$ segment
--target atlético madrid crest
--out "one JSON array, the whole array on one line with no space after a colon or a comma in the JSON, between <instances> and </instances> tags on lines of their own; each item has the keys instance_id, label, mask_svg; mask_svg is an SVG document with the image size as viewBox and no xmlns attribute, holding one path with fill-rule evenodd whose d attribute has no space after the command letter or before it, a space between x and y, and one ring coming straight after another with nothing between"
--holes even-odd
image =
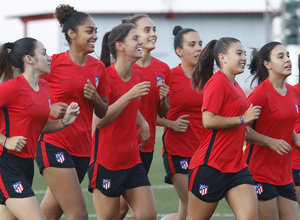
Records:
<instances>
[{"instance_id":1,"label":"atl\u00e9tico madrid crest","mask_svg":"<svg viewBox=\"0 0 300 220\"><path fill-rule=\"evenodd\" d=\"M99 76L95 76L95 80L96 88L98 88L99 80Z\"/></svg>"},{"instance_id":2,"label":"atl\u00e9tico madrid crest","mask_svg":"<svg viewBox=\"0 0 300 220\"><path fill-rule=\"evenodd\" d=\"M188 163L187 159L184 159L180 161L181 168L185 170L189 169L188 168Z\"/></svg>"},{"instance_id":3,"label":"atl\u00e9tico madrid crest","mask_svg":"<svg viewBox=\"0 0 300 220\"><path fill-rule=\"evenodd\" d=\"M200 184L199 191L199 193L203 196L207 194L209 186L208 188L208 185Z\"/></svg>"},{"instance_id":4,"label":"atl\u00e9tico madrid crest","mask_svg":"<svg viewBox=\"0 0 300 220\"><path fill-rule=\"evenodd\" d=\"M22 193L24 189L23 185L22 185L21 181L19 181L17 182L12 185L14 189L15 192L18 193Z\"/></svg>"},{"instance_id":5,"label":"atl\u00e9tico madrid crest","mask_svg":"<svg viewBox=\"0 0 300 220\"><path fill-rule=\"evenodd\" d=\"M64 153L62 152L57 153L55 154L56 158L56 161L60 163L63 163L65 160Z\"/></svg>"},{"instance_id":6,"label":"atl\u00e9tico madrid crest","mask_svg":"<svg viewBox=\"0 0 300 220\"><path fill-rule=\"evenodd\" d=\"M263 192L263 188L261 183L259 183L255 185L256 191L257 194L261 195Z\"/></svg>"},{"instance_id":7,"label":"atl\u00e9tico madrid crest","mask_svg":"<svg viewBox=\"0 0 300 220\"><path fill-rule=\"evenodd\" d=\"M108 189L111 187L111 179L103 179L103 185L102 183L103 188L107 190Z\"/></svg>"},{"instance_id":8,"label":"atl\u00e9tico madrid crest","mask_svg":"<svg viewBox=\"0 0 300 220\"><path fill-rule=\"evenodd\" d=\"M157 74L156 79L157 84L161 84L163 80L163 76L158 75Z\"/></svg>"}]
</instances>

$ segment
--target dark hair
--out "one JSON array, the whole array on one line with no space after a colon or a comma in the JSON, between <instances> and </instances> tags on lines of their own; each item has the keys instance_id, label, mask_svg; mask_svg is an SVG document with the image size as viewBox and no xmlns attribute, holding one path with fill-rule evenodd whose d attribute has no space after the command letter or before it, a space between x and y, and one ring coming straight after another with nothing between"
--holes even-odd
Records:
<instances>
[{"instance_id":1,"label":"dark hair","mask_svg":"<svg viewBox=\"0 0 300 220\"><path fill-rule=\"evenodd\" d=\"M126 17L120 21L122 21L122 23L132 23L136 25L137 21L143 18L147 18L151 19L150 18L147 14L134 14L136 15Z\"/></svg>"},{"instance_id":2,"label":"dark hair","mask_svg":"<svg viewBox=\"0 0 300 220\"><path fill-rule=\"evenodd\" d=\"M124 41L131 29L136 29L135 25L131 23L123 23L115 27L109 32L106 33L103 38L102 42L102 46L100 60L104 63L106 67L110 66L110 53L115 60L116 58L117 52L115 47L115 43L118 41L121 42L125 42Z\"/></svg>"},{"instance_id":3,"label":"dark hair","mask_svg":"<svg viewBox=\"0 0 300 220\"><path fill-rule=\"evenodd\" d=\"M200 90L204 88L204 86L213 74L214 70L214 61L216 61L217 66L220 67L220 63L218 57L219 54L227 54L229 48L231 44L231 43L240 42L240 41L235 38L228 37L224 37L217 40L213 40L208 43L205 47L200 54L199 58L193 70L191 79L192 85L194 88L198 88L198 90Z\"/></svg>"},{"instance_id":4,"label":"dark hair","mask_svg":"<svg viewBox=\"0 0 300 220\"><path fill-rule=\"evenodd\" d=\"M176 52L176 48L181 48L183 47L183 43L184 39L183 38L186 33L193 32L198 32L193 29L189 28L184 28L184 30L181 26L177 25L179 26L175 26L173 30L174 40L174 49L176 54L177 54Z\"/></svg>"},{"instance_id":5,"label":"dark hair","mask_svg":"<svg viewBox=\"0 0 300 220\"><path fill-rule=\"evenodd\" d=\"M258 51L257 49L253 48L251 55L251 61L249 65L249 69L251 74L254 76L252 80L250 85L252 89L253 82L257 80L258 85L259 84L265 80L268 76L269 74L267 69L264 64L264 61L270 61L270 58L271 52L276 46L281 45L283 45L279 42L277 42L273 41L266 44Z\"/></svg>"},{"instance_id":6,"label":"dark hair","mask_svg":"<svg viewBox=\"0 0 300 220\"><path fill-rule=\"evenodd\" d=\"M19 69L21 71L19 72L24 72L24 57L27 55L33 56L35 55L35 51L37 39L27 37L26 38L22 38L18 40L13 43L7 43L3 44L0 50L0 78L4 73L4 81L6 81L13 78L13 70L12 66Z\"/></svg>"},{"instance_id":7,"label":"dark hair","mask_svg":"<svg viewBox=\"0 0 300 220\"><path fill-rule=\"evenodd\" d=\"M65 38L70 45L70 38L67 33L69 29L74 30L72 31L77 32L77 26L83 23L90 15L86 13L75 10L74 7L71 6L67 4L60 4L56 9L54 14L55 18L59 21L60 25L62 28L62 32L65 33Z\"/></svg>"}]
</instances>

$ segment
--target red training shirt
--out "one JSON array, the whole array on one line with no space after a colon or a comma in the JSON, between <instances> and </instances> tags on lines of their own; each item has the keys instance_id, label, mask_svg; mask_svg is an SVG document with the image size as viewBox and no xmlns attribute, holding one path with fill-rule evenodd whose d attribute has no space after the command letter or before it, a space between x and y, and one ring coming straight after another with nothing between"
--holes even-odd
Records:
<instances>
[{"instance_id":1,"label":"red training shirt","mask_svg":"<svg viewBox=\"0 0 300 220\"><path fill-rule=\"evenodd\" d=\"M252 128L259 133L270 137L283 140L290 144L295 124L298 117L298 109L299 93L294 87L286 83L287 93L284 97L276 91L270 83L269 79L265 79L262 83L257 86L249 96L248 99L249 104L257 105L261 106L261 113L259 119L252 123ZM275 185L286 185L293 182L292 175L291 152L282 156L278 154L269 147L267 146L262 146L248 143L245 152L245 158L249 167L250 173L252 174L255 181L267 183Z\"/></svg>"},{"instance_id":2,"label":"red training shirt","mask_svg":"<svg viewBox=\"0 0 300 220\"><path fill-rule=\"evenodd\" d=\"M37 141L41 132L48 120L50 109L50 90L48 82L43 79L39 79L39 91L34 91L22 74L20 76L0 84L0 106L1 110L0 125L0 132L7 137L20 136L27 138L25 147L23 148L21 152L12 151L8 150L8 153L24 158L35 158L36 154ZM3 153L3 146L0 145L0 152Z\"/></svg>"},{"instance_id":3,"label":"red training shirt","mask_svg":"<svg viewBox=\"0 0 300 220\"><path fill-rule=\"evenodd\" d=\"M119 170L131 168L141 162L136 134L136 125L137 113L140 106L140 99L138 98L132 100L121 113L113 122L101 129L96 129L93 138L93 157L90 163L91 164L95 161L107 169L112 170ZM118 74L113 64L107 68L108 82L110 90L107 97L108 99L108 104L110 105L117 101L120 97L126 93L134 86L142 81L142 73L138 70L134 68L132 70L132 74L131 79L127 82L123 81Z\"/></svg>"},{"instance_id":4,"label":"red training shirt","mask_svg":"<svg viewBox=\"0 0 300 220\"><path fill-rule=\"evenodd\" d=\"M155 143L156 123L157 113L160 100L159 91L160 87L156 85L159 84L163 79L166 85L170 86L170 70L169 66L165 63L151 56L151 64L147 67L140 67L135 63L132 67L141 71L143 75L143 81L150 81L150 90L148 95L141 97L140 111L143 116L149 125L150 131L150 138L146 144L141 151L144 152L153 152ZM138 142L141 142L140 138ZM138 127L139 130L139 126Z\"/></svg>"},{"instance_id":5,"label":"red training shirt","mask_svg":"<svg viewBox=\"0 0 300 220\"><path fill-rule=\"evenodd\" d=\"M243 158L243 147L245 135L245 124L233 127L221 129L203 129L203 140L199 147L193 156L190 163L190 170L204 164L219 170L223 173L234 173L238 172L247 166ZM243 91L237 82L235 80L234 84L227 78L225 74L218 70L207 82L203 90L203 111L209 111L214 113L217 115L225 117L236 117L244 114L248 107L247 99Z\"/></svg>"},{"instance_id":6,"label":"red training shirt","mask_svg":"<svg viewBox=\"0 0 300 220\"><path fill-rule=\"evenodd\" d=\"M292 168L295 169L300 170L300 151L293 146L292 155ZM297 122L296 120L295 128L294 128L296 133L300 133L300 113L298 116ZM300 83L299 83L293 87L297 88L300 93Z\"/></svg>"},{"instance_id":7,"label":"red training shirt","mask_svg":"<svg viewBox=\"0 0 300 220\"><path fill-rule=\"evenodd\" d=\"M185 133L177 132L166 127L163 137L163 146L164 144L163 153L165 151L172 155L184 157L192 157L192 156L201 143L203 126L202 121L202 114L203 94L192 88L191 81L184 73L180 65L179 65L171 70L170 97L170 108L166 118L175 121L179 116L184 115L190 115L184 119L190 122L187 129Z\"/></svg>"},{"instance_id":8,"label":"red training shirt","mask_svg":"<svg viewBox=\"0 0 300 220\"><path fill-rule=\"evenodd\" d=\"M87 60L85 66L79 66L72 61L69 56L67 51L62 53L53 55L51 63L51 73L44 78L49 82L51 91L51 103L63 102L69 104L72 102L77 102L80 108L80 113L73 124L62 130L51 134L45 134L41 140L66 150L73 156L86 157L91 157L91 149L92 143L91 139L92 133L93 103L84 97L84 86L87 82L88 78L96 89L100 97L105 97L107 94L106 72L104 64L91 56L87 55ZM50 119L54 119L51 116Z\"/></svg>"}]
</instances>

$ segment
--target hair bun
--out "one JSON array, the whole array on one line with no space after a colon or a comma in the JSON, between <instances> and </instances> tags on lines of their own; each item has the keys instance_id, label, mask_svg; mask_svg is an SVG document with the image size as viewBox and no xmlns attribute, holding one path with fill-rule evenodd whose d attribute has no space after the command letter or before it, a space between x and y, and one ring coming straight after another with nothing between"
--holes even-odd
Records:
<instances>
[{"instance_id":1,"label":"hair bun","mask_svg":"<svg viewBox=\"0 0 300 220\"><path fill-rule=\"evenodd\" d=\"M183 29L180 25L178 25L174 27L173 31L173 35L176 36L177 35L179 31Z\"/></svg>"},{"instance_id":2,"label":"hair bun","mask_svg":"<svg viewBox=\"0 0 300 220\"><path fill-rule=\"evenodd\" d=\"M66 20L67 20L71 13L76 12L78 11L74 9L75 8L67 4L60 4L56 9L54 15L59 22L61 26L63 25Z\"/></svg>"}]
</instances>

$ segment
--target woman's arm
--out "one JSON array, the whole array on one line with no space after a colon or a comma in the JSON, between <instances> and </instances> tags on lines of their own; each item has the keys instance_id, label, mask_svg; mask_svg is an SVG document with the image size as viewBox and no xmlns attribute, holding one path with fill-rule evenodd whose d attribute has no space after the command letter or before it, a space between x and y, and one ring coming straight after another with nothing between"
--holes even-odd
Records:
<instances>
[{"instance_id":1,"label":"woman's arm","mask_svg":"<svg viewBox=\"0 0 300 220\"><path fill-rule=\"evenodd\" d=\"M261 106L254 106L251 104L250 106L244 114L245 115L233 117L227 117L216 115L215 113L205 110L202 115L203 115L203 124L204 128L209 129L219 129L237 126L250 123L254 120L258 119L261 112L260 107Z\"/></svg>"},{"instance_id":2,"label":"woman's arm","mask_svg":"<svg viewBox=\"0 0 300 220\"><path fill-rule=\"evenodd\" d=\"M22 136L14 136L9 138L4 135L1 132L0 134L0 142L2 146L9 150L14 151L20 152L23 149L27 142L26 141L27 138L26 138Z\"/></svg>"},{"instance_id":3,"label":"woman's arm","mask_svg":"<svg viewBox=\"0 0 300 220\"><path fill-rule=\"evenodd\" d=\"M169 90L169 86L167 86L163 79L162 83L156 85L160 87L159 91L160 99L158 109L158 115L161 117L165 117L169 109L169 100L168 96Z\"/></svg>"},{"instance_id":4,"label":"woman's arm","mask_svg":"<svg viewBox=\"0 0 300 220\"><path fill-rule=\"evenodd\" d=\"M72 102L68 107L64 116L62 119L55 120L51 120L49 119L41 132L41 134L46 134L55 132L60 130L68 126L73 123L79 114L80 113L78 104L74 102Z\"/></svg>"},{"instance_id":5,"label":"woman's arm","mask_svg":"<svg viewBox=\"0 0 300 220\"><path fill-rule=\"evenodd\" d=\"M295 131L294 129L291 141L298 150L300 149L300 133L297 134Z\"/></svg>"},{"instance_id":6,"label":"woman's arm","mask_svg":"<svg viewBox=\"0 0 300 220\"><path fill-rule=\"evenodd\" d=\"M285 141L281 139L278 139L267 136L259 133L253 129L248 125L247 124L246 140L247 142L258 145L263 146L267 146L271 148L273 150L280 155L288 154L288 152L292 150L292 147Z\"/></svg>"},{"instance_id":7,"label":"woman's arm","mask_svg":"<svg viewBox=\"0 0 300 220\"><path fill-rule=\"evenodd\" d=\"M87 80L87 82L84 87L84 97L93 102L94 108L94 112L97 117L102 118L106 115L108 109L107 98L105 97L101 98L93 85L90 81L91 80Z\"/></svg>"},{"instance_id":8,"label":"woman's arm","mask_svg":"<svg viewBox=\"0 0 300 220\"><path fill-rule=\"evenodd\" d=\"M176 121L171 120L157 116L156 124L157 126L161 126L166 127L178 132L186 132L187 129L189 124L189 121L184 119L185 118L189 116L190 115L180 115L182 116L178 117Z\"/></svg>"},{"instance_id":9,"label":"woman's arm","mask_svg":"<svg viewBox=\"0 0 300 220\"><path fill-rule=\"evenodd\" d=\"M95 122L96 126L100 129L106 126L115 120L122 112L125 108L130 102L130 101L134 99L148 94L149 90L150 84L149 82L141 82L133 87L133 88L123 95L115 102L111 105L109 105L108 110L105 116L101 119L99 117L95 117Z\"/></svg>"},{"instance_id":10,"label":"woman's arm","mask_svg":"<svg viewBox=\"0 0 300 220\"><path fill-rule=\"evenodd\" d=\"M137 138L141 138L141 143L139 147L142 149L146 144L148 141L150 137L150 131L148 122L146 121L140 112L141 111L138 111L137 118L136 122L139 127L140 127L138 132L137 134Z\"/></svg>"}]
</instances>

